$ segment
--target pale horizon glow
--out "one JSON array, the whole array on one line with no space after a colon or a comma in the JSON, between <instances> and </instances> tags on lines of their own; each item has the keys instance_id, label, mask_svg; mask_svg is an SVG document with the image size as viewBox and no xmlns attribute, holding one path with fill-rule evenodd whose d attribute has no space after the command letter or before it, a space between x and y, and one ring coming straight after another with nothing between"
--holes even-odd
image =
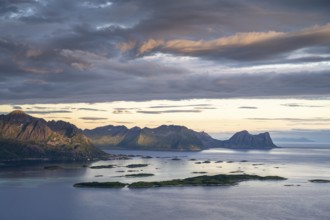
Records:
<instances>
[{"instance_id":1,"label":"pale horizon glow","mask_svg":"<svg viewBox=\"0 0 330 220\"><path fill-rule=\"evenodd\" d=\"M136 126L141 127L149 127L153 128L162 125L182 125L197 131L203 131L220 136L227 136L235 132L242 130L247 130L253 133L264 132L285 132L289 133L293 130L304 129L314 131L323 130L327 130L330 119L329 115L330 109L330 100L271 99L196 99L192 100L182 100L178 101L160 100L137 102L128 102L128 101L101 103L73 103L51 104L0 105L1 112L5 114L15 109L20 109L30 114L35 117L43 118L46 120L62 120L70 122L82 129L90 129L101 126L112 125L124 125L129 128Z\"/></svg>"}]
</instances>

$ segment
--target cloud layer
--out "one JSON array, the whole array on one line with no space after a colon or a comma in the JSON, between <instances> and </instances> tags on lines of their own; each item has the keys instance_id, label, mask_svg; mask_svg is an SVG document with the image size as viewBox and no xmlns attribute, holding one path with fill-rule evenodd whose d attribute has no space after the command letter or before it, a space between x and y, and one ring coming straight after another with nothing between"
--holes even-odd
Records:
<instances>
[{"instance_id":1,"label":"cloud layer","mask_svg":"<svg viewBox=\"0 0 330 220\"><path fill-rule=\"evenodd\" d=\"M330 6L329 1L321 0L310 1L306 0L269 1L253 0L248 2L241 0L200 1L176 0L163 1L131 0L112 1L102 0L84 1L62 0L17 0L0 2L0 30L7 30L0 33L0 103L19 103L96 102L123 100L182 99L211 98L286 97L328 97L330 93L330 39Z\"/></svg>"},{"instance_id":2,"label":"cloud layer","mask_svg":"<svg viewBox=\"0 0 330 220\"><path fill-rule=\"evenodd\" d=\"M242 61L261 60L270 59L289 52L308 47L312 47L325 46L330 44L330 24L308 28L300 31L287 33L270 31L268 32L254 32L240 33L227 37L222 37L217 39L206 41L201 40L197 41L177 39L167 41L150 39L140 45L136 46L137 56L142 56L149 53L156 52L170 53L180 55L202 57L202 58L218 60L219 59L226 59ZM122 51L128 48L125 43L122 47Z\"/></svg>"}]
</instances>

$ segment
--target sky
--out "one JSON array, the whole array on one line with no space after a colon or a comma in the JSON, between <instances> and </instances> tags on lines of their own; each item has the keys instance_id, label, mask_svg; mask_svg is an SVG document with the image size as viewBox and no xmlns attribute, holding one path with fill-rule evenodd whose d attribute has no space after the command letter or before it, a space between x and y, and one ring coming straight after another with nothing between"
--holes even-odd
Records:
<instances>
[{"instance_id":1,"label":"sky","mask_svg":"<svg viewBox=\"0 0 330 220\"><path fill-rule=\"evenodd\" d=\"M254 132L270 131L276 137L306 137L323 141L330 137L330 1L326 0L216 0L169 0L165 1L155 0L92 0L88 1L58 0L1 0L0 7L0 111L4 115L15 109L21 109L32 115L50 120L67 120L82 128L90 128L110 124L128 126L155 127L162 124L174 124L183 125L199 131L206 131L217 136L225 136L244 129Z\"/></svg>"}]
</instances>

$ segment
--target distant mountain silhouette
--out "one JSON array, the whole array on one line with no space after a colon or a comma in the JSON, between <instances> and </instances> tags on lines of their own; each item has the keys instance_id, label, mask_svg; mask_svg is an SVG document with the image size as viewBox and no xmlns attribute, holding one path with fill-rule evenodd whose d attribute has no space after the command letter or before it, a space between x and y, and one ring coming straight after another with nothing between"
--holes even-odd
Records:
<instances>
[{"instance_id":1,"label":"distant mountain silhouette","mask_svg":"<svg viewBox=\"0 0 330 220\"><path fill-rule=\"evenodd\" d=\"M276 148L277 146L273 143L269 133L268 132L262 133L255 135L250 134L248 131L244 130L236 133L228 140L222 142L222 147L229 148L242 148L246 149L251 148L265 148L263 149L270 148Z\"/></svg>"},{"instance_id":2,"label":"distant mountain silhouette","mask_svg":"<svg viewBox=\"0 0 330 220\"><path fill-rule=\"evenodd\" d=\"M163 125L154 129L148 128L142 128L136 127L129 129L124 126L110 126L100 127L90 130L84 130L84 133L93 140L93 143L97 146L104 148L110 147L115 148L133 149L156 150L188 151L197 151L209 148L214 143L220 142L203 132L196 132L183 126L168 125Z\"/></svg>"},{"instance_id":3,"label":"distant mountain silhouette","mask_svg":"<svg viewBox=\"0 0 330 220\"><path fill-rule=\"evenodd\" d=\"M0 161L9 160L39 159L56 160L89 160L105 158L107 154L93 146L100 147L106 149L158 150L169 151L198 151L206 149L219 147L241 149L268 149L277 147L272 141L268 132L255 135L251 135L246 131L242 131L235 134L228 140L218 140L213 138L205 132L197 132L184 126L168 125L163 125L156 128L144 128L134 127L130 129L124 126L113 126L111 125L83 131L74 125L64 121L46 121L43 119L33 117L19 110L17 110L5 115L0 115Z\"/></svg>"},{"instance_id":4,"label":"distant mountain silhouette","mask_svg":"<svg viewBox=\"0 0 330 220\"><path fill-rule=\"evenodd\" d=\"M109 148L145 150L156 150L179 151L198 151L206 149L219 147L230 148L251 149L249 148L268 149L277 147L272 141L268 132L256 135L251 135L246 131L242 131L235 134L229 140L223 141L212 138L211 136L204 132L197 132L183 126L169 125L165 125L155 128L144 128L134 127L130 129L124 126L114 126L110 125L108 126L100 127L90 130L88 129L84 130L84 134L92 139L93 143L97 146L103 148Z\"/></svg>"},{"instance_id":5,"label":"distant mountain silhouette","mask_svg":"<svg viewBox=\"0 0 330 220\"><path fill-rule=\"evenodd\" d=\"M104 157L106 154L94 147L90 139L85 136L82 131L72 124L62 121L50 121L48 122L43 119L33 117L19 110L17 110L5 115L0 115L0 160L11 160L34 159L65 160L75 161L76 160L91 160L97 158Z\"/></svg>"}]
</instances>

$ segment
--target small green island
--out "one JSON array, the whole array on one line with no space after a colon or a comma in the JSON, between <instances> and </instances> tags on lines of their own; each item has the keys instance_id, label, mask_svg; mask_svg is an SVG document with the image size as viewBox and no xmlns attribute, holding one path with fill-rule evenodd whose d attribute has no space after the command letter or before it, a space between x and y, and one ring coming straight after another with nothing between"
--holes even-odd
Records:
<instances>
[{"instance_id":1,"label":"small green island","mask_svg":"<svg viewBox=\"0 0 330 220\"><path fill-rule=\"evenodd\" d=\"M154 176L154 174L150 173L140 173L136 174L128 174L124 176L126 177L147 177Z\"/></svg>"},{"instance_id":2,"label":"small green island","mask_svg":"<svg viewBox=\"0 0 330 220\"><path fill-rule=\"evenodd\" d=\"M309 180L309 182L316 183L330 183L330 180L320 179L311 179L313 180Z\"/></svg>"},{"instance_id":3,"label":"small green island","mask_svg":"<svg viewBox=\"0 0 330 220\"><path fill-rule=\"evenodd\" d=\"M78 187L97 188L122 188L126 186L127 184L119 182L82 182L84 183L80 183L74 184L74 187Z\"/></svg>"},{"instance_id":4,"label":"small green island","mask_svg":"<svg viewBox=\"0 0 330 220\"><path fill-rule=\"evenodd\" d=\"M113 168L116 166L112 165L100 165L96 166L91 166L88 168L95 169L104 169Z\"/></svg>"},{"instance_id":5,"label":"small green island","mask_svg":"<svg viewBox=\"0 0 330 220\"><path fill-rule=\"evenodd\" d=\"M54 170L65 169L63 167L56 165L50 165L48 166L44 166L44 169L47 170Z\"/></svg>"},{"instance_id":6,"label":"small green island","mask_svg":"<svg viewBox=\"0 0 330 220\"><path fill-rule=\"evenodd\" d=\"M170 160L176 161L180 161L181 159L177 157L175 157Z\"/></svg>"},{"instance_id":7,"label":"small green island","mask_svg":"<svg viewBox=\"0 0 330 220\"><path fill-rule=\"evenodd\" d=\"M252 175L244 174L234 175L218 174L220 175L208 176L206 175L181 179L177 179L165 181L157 181L147 182L141 181L128 184L119 182L87 182L77 183L72 186L76 187L80 187L101 188L122 188L126 186L129 188L143 188L164 187L168 187L199 186L214 186L231 185L235 185L243 181L255 180L260 181L275 181L286 180L286 178L277 176L264 176Z\"/></svg>"},{"instance_id":8,"label":"small green island","mask_svg":"<svg viewBox=\"0 0 330 220\"><path fill-rule=\"evenodd\" d=\"M147 164L130 164L125 167L130 168L135 168L146 167L149 165Z\"/></svg>"}]
</instances>

